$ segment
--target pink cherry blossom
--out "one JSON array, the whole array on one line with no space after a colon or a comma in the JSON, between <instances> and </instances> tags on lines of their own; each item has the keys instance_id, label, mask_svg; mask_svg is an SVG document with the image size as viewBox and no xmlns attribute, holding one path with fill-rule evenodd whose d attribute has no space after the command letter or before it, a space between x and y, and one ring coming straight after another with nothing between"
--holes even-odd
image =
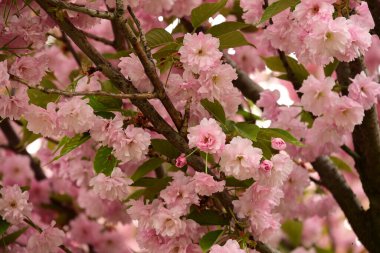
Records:
<instances>
[{"instance_id":1,"label":"pink cherry blossom","mask_svg":"<svg viewBox=\"0 0 380 253\"><path fill-rule=\"evenodd\" d=\"M211 253L244 253L247 252L240 248L240 246L238 242L234 240L230 239L222 246L216 244L211 247L210 252Z\"/></svg>"},{"instance_id":2,"label":"pink cherry blossom","mask_svg":"<svg viewBox=\"0 0 380 253\"><path fill-rule=\"evenodd\" d=\"M271 141L271 147L276 150L285 150L286 148L286 144L284 140L280 138L273 138Z\"/></svg>"},{"instance_id":3,"label":"pink cherry blossom","mask_svg":"<svg viewBox=\"0 0 380 253\"><path fill-rule=\"evenodd\" d=\"M371 108L378 100L377 98L380 93L380 84L377 83L372 80L372 78L365 76L367 75L363 72L359 73L361 74L356 75L348 89L349 93L349 97L357 102L362 105L365 110L367 110Z\"/></svg>"},{"instance_id":4,"label":"pink cherry blossom","mask_svg":"<svg viewBox=\"0 0 380 253\"><path fill-rule=\"evenodd\" d=\"M214 180L212 176L205 173L194 172L196 173L193 177L193 181L195 189L195 190L199 195L204 196L210 196L214 193L223 191L226 182L222 181L218 182Z\"/></svg>"},{"instance_id":5,"label":"pink cherry blossom","mask_svg":"<svg viewBox=\"0 0 380 253\"><path fill-rule=\"evenodd\" d=\"M34 105L30 105L26 114L25 113L25 118L28 122L27 128L31 131L37 134L41 134L43 136L49 137L53 137L59 135L59 129L57 124L57 120L56 105L53 103L49 103L46 109Z\"/></svg>"},{"instance_id":6,"label":"pink cherry blossom","mask_svg":"<svg viewBox=\"0 0 380 253\"><path fill-rule=\"evenodd\" d=\"M196 147L203 151L207 153L215 154L221 151L225 144L226 136L223 132L221 128L215 120L211 118L209 119L203 118L199 125L189 128L188 131L189 147Z\"/></svg>"},{"instance_id":7,"label":"pink cherry blossom","mask_svg":"<svg viewBox=\"0 0 380 253\"><path fill-rule=\"evenodd\" d=\"M293 168L293 164L289 156L285 153L280 153L273 156L270 163L263 161L258 172L257 182L262 185L273 187L278 187L282 186L291 172Z\"/></svg>"},{"instance_id":8,"label":"pink cherry blossom","mask_svg":"<svg viewBox=\"0 0 380 253\"><path fill-rule=\"evenodd\" d=\"M183 152L176 160L176 161L175 165L179 168L180 168L184 167L187 163L186 158L186 156Z\"/></svg>"},{"instance_id":9,"label":"pink cherry blossom","mask_svg":"<svg viewBox=\"0 0 380 253\"><path fill-rule=\"evenodd\" d=\"M33 253L55 253L59 251L58 246L62 245L64 241L65 237L65 233L61 230L57 228L53 227L49 227L45 229L41 232L42 233L37 232L30 237L28 241L27 246L28 252Z\"/></svg>"},{"instance_id":10,"label":"pink cherry blossom","mask_svg":"<svg viewBox=\"0 0 380 253\"><path fill-rule=\"evenodd\" d=\"M260 93L260 98L256 103L257 106L262 107L264 108L262 116L267 119L276 119L280 111L279 110L277 102L280 97L280 92L276 90L272 91L266 90Z\"/></svg>"},{"instance_id":11,"label":"pink cherry blossom","mask_svg":"<svg viewBox=\"0 0 380 253\"><path fill-rule=\"evenodd\" d=\"M259 167L262 154L261 150L252 146L252 142L248 139L242 138L238 136L233 138L230 143L226 145L224 150L221 155L220 166L221 164L221 170L228 176L232 176L238 179L243 180L251 178L255 176L256 171Z\"/></svg>"},{"instance_id":12,"label":"pink cherry blossom","mask_svg":"<svg viewBox=\"0 0 380 253\"><path fill-rule=\"evenodd\" d=\"M244 12L243 17L243 18L247 24L248 23L255 24L259 22L261 18L264 11L263 9L264 1L262 0L241 0L240 3L240 5Z\"/></svg>"},{"instance_id":13,"label":"pink cherry blossom","mask_svg":"<svg viewBox=\"0 0 380 253\"><path fill-rule=\"evenodd\" d=\"M201 71L206 71L210 69L219 61L223 54L218 50L219 45L219 41L217 38L213 38L210 34L204 34L201 32L198 34L186 34L184 38L184 45L180 48L179 52L181 55L180 60L186 68L188 68L195 73L199 73Z\"/></svg>"},{"instance_id":14,"label":"pink cherry blossom","mask_svg":"<svg viewBox=\"0 0 380 253\"><path fill-rule=\"evenodd\" d=\"M117 200L115 199L121 200L125 199L128 195L128 185L132 184L132 180L126 177L126 175L122 172L120 168L115 168L110 176L107 176L102 173L100 173L96 176L90 180L89 185L93 187L93 190L100 198L110 200Z\"/></svg>"},{"instance_id":15,"label":"pink cherry blossom","mask_svg":"<svg viewBox=\"0 0 380 253\"><path fill-rule=\"evenodd\" d=\"M32 207L28 200L29 196L28 192L22 192L18 185L11 186L7 186L0 189L1 198L0 199L0 213L3 218L10 223L16 225L22 223L25 218L31 215Z\"/></svg>"},{"instance_id":16,"label":"pink cherry blossom","mask_svg":"<svg viewBox=\"0 0 380 253\"><path fill-rule=\"evenodd\" d=\"M45 74L45 72L47 69L47 59L45 56L41 55L42 56L36 57L26 56L18 58L17 59L12 65L10 68L9 72L14 75L27 81L31 85L35 85L39 84Z\"/></svg>"},{"instance_id":17,"label":"pink cherry blossom","mask_svg":"<svg viewBox=\"0 0 380 253\"><path fill-rule=\"evenodd\" d=\"M10 84L9 79L10 75L9 77L7 65L7 60L0 62L0 87L7 86Z\"/></svg>"},{"instance_id":18,"label":"pink cherry blossom","mask_svg":"<svg viewBox=\"0 0 380 253\"><path fill-rule=\"evenodd\" d=\"M17 94L12 95L8 94L0 95L0 117L5 118L7 117L11 119L16 119L14 120L20 119L28 105L28 98L25 92L21 91L19 91L15 93Z\"/></svg>"}]
</instances>

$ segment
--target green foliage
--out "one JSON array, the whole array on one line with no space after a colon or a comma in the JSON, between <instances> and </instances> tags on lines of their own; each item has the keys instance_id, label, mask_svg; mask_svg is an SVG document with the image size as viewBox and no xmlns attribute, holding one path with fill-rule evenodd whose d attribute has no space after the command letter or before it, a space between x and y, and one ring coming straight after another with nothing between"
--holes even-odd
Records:
<instances>
[{"instance_id":1,"label":"green foliage","mask_svg":"<svg viewBox=\"0 0 380 253\"><path fill-rule=\"evenodd\" d=\"M221 0L215 3L205 3L192 10L191 15L191 22L194 28L194 29L199 27L202 23L206 21L211 17L218 12L226 5L227 1L228 0Z\"/></svg>"},{"instance_id":2,"label":"green foliage","mask_svg":"<svg viewBox=\"0 0 380 253\"><path fill-rule=\"evenodd\" d=\"M10 225L11 224L6 221L1 218L3 217L0 217L0 236L2 236L7 230L10 226Z\"/></svg>"},{"instance_id":3,"label":"green foliage","mask_svg":"<svg viewBox=\"0 0 380 253\"><path fill-rule=\"evenodd\" d=\"M338 60L334 58L334 61L330 63L324 67L324 72L326 76L331 76L338 66L339 65L339 61Z\"/></svg>"},{"instance_id":4,"label":"green foliage","mask_svg":"<svg viewBox=\"0 0 380 253\"><path fill-rule=\"evenodd\" d=\"M170 182L172 181L172 177L156 178L142 177L133 183L132 186L145 187L145 189L144 189L138 193L135 194L135 196L129 196L128 200L129 199L140 198L138 197L144 196L145 199L153 200L160 192L162 190L167 187Z\"/></svg>"},{"instance_id":5,"label":"green foliage","mask_svg":"<svg viewBox=\"0 0 380 253\"><path fill-rule=\"evenodd\" d=\"M90 95L92 96L87 96L85 97L89 99L88 105L92 107L95 112L104 111L108 111L106 112L113 111L120 111L121 109L122 104L122 100L117 98L106 96L100 96Z\"/></svg>"},{"instance_id":6,"label":"green foliage","mask_svg":"<svg viewBox=\"0 0 380 253\"><path fill-rule=\"evenodd\" d=\"M254 182L255 181L251 178L246 180L239 180L233 177L228 177L224 180L226 181L226 186L229 187L249 188Z\"/></svg>"},{"instance_id":7,"label":"green foliage","mask_svg":"<svg viewBox=\"0 0 380 253\"><path fill-rule=\"evenodd\" d=\"M290 143L297 146L302 146L303 144L297 139L287 131L286 131L282 129L274 128L261 128L259 132L259 138L267 140L270 142L272 138L281 138L286 142Z\"/></svg>"},{"instance_id":8,"label":"green foliage","mask_svg":"<svg viewBox=\"0 0 380 253\"><path fill-rule=\"evenodd\" d=\"M27 122L26 121L22 119L21 121L23 125L22 126L22 132L23 132L21 141L20 142L18 145L18 148L24 148L28 145L36 140L42 136L38 134L36 134L27 129L26 124L27 126Z\"/></svg>"},{"instance_id":9,"label":"green foliage","mask_svg":"<svg viewBox=\"0 0 380 253\"><path fill-rule=\"evenodd\" d=\"M219 36L220 44L219 48L220 50L242 46L249 45L253 46L250 42L249 43L240 31L233 31Z\"/></svg>"},{"instance_id":10,"label":"green foliage","mask_svg":"<svg viewBox=\"0 0 380 253\"><path fill-rule=\"evenodd\" d=\"M58 145L56 150L61 149L60 153L61 154L53 159L56 160L67 154L75 149L90 139L90 135L87 133L82 134L84 135L78 134L71 138L66 136L62 138Z\"/></svg>"},{"instance_id":11,"label":"green foliage","mask_svg":"<svg viewBox=\"0 0 380 253\"><path fill-rule=\"evenodd\" d=\"M106 146L103 146L98 149L94 159L94 169L96 173L97 174L102 173L106 175L106 176L110 176L113 170L117 165L118 161L112 153L113 149Z\"/></svg>"},{"instance_id":12,"label":"green foliage","mask_svg":"<svg viewBox=\"0 0 380 253\"><path fill-rule=\"evenodd\" d=\"M260 129L257 125L253 124L250 124L246 122L239 122L235 124L235 128L241 137L247 138L253 141L255 141L257 140L257 136L260 130Z\"/></svg>"},{"instance_id":13,"label":"green foliage","mask_svg":"<svg viewBox=\"0 0 380 253\"><path fill-rule=\"evenodd\" d=\"M59 95L55 94L48 94L34 88L28 88L27 93L29 98L29 102L32 104L39 106L43 108L46 108L48 103L57 101L59 97ZM52 89L52 88L56 88L55 84L53 82L55 79L54 75L50 73L47 73L43 78L39 85L45 88Z\"/></svg>"},{"instance_id":14,"label":"green foliage","mask_svg":"<svg viewBox=\"0 0 380 253\"><path fill-rule=\"evenodd\" d=\"M225 124L226 120L226 116L223 108L219 101L215 100L212 102L206 99L202 99L204 100L201 100L201 105L218 121L223 124Z\"/></svg>"},{"instance_id":15,"label":"green foliage","mask_svg":"<svg viewBox=\"0 0 380 253\"><path fill-rule=\"evenodd\" d=\"M286 56L287 62L290 68L299 82L302 83L309 75L309 74L305 67L301 64L297 62L298 61L293 58L288 56ZM285 74L279 77L288 80L288 78L286 72L287 72L279 56L274 56L272 57L268 57L264 59L265 62L268 68L272 70L278 72L283 73Z\"/></svg>"},{"instance_id":16,"label":"green foliage","mask_svg":"<svg viewBox=\"0 0 380 253\"><path fill-rule=\"evenodd\" d=\"M9 245L15 242L15 241L29 228L25 227L14 232L0 238L0 248L4 248Z\"/></svg>"},{"instance_id":17,"label":"green foliage","mask_svg":"<svg viewBox=\"0 0 380 253\"><path fill-rule=\"evenodd\" d=\"M136 181L157 168L163 163L163 160L158 158L152 158L140 165L138 168L135 172L131 177L132 181Z\"/></svg>"},{"instance_id":18,"label":"green foliage","mask_svg":"<svg viewBox=\"0 0 380 253\"><path fill-rule=\"evenodd\" d=\"M229 220L218 212L213 210L205 210L199 211L194 208L193 209L187 217L189 219L191 219L197 222L198 224L203 225L227 225L229 224Z\"/></svg>"},{"instance_id":19,"label":"green foliage","mask_svg":"<svg viewBox=\"0 0 380 253\"><path fill-rule=\"evenodd\" d=\"M207 32L208 33L215 37L219 37L222 35L232 32L248 27L250 25L241 22L227 21L222 23L221 23L210 28Z\"/></svg>"},{"instance_id":20,"label":"green foliage","mask_svg":"<svg viewBox=\"0 0 380 253\"><path fill-rule=\"evenodd\" d=\"M207 233L200 239L199 244L203 252L207 252L217 241L223 233L223 230L214 230L216 231L211 231Z\"/></svg>"},{"instance_id":21,"label":"green foliage","mask_svg":"<svg viewBox=\"0 0 380 253\"><path fill-rule=\"evenodd\" d=\"M348 172L352 172L352 170L350 166L344 161L338 157L334 156L330 156L331 161L332 161L337 168L343 171Z\"/></svg>"},{"instance_id":22,"label":"green foliage","mask_svg":"<svg viewBox=\"0 0 380 253\"><path fill-rule=\"evenodd\" d=\"M164 155L169 158L174 159L178 157L181 153L169 142L167 140L161 139L152 139L151 142L151 144L154 150L163 155Z\"/></svg>"},{"instance_id":23,"label":"green foliage","mask_svg":"<svg viewBox=\"0 0 380 253\"><path fill-rule=\"evenodd\" d=\"M164 29L160 28L155 28L146 33L146 37L147 43L150 48L154 48L159 47L165 45L174 41L174 40L171 34Z\"/></svg>"},{"instance_id":24,"label":"green foliage","mask_svg":"<svg viewBox=\"0 0 380 253\"><path fill-rule=\"evenodd\" d=\"M269 20L271 18L281 12L289 8L293 8L294 7L299 3L300 3L300 0L281 0L277 1L272 4L265 9L262 17L259 23L262 23Z\"/></svg>"},{"instance_id":25,"label":"green foliage","mask_svg":"<svg viewBox=\"0 0 380 253\"><path fill-rule=\"evenodd\" d=\"M282 230L286 233L291 244L295 247L299 246L301 242L302 238L303 223L295 220L287 220L282 226Z\"/></svg>"}]
</instances>

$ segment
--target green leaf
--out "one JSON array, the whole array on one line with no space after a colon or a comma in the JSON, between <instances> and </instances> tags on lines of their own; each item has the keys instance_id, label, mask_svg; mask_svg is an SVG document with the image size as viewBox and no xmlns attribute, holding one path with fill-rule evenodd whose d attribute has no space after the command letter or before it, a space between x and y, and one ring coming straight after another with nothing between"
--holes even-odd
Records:
<instances>
[{"instance_id":1,"label":"green leaf","mask_svg":"<svg viewBox=\"0 0 380 253\"><path fill-rule=\"evenodd\" d=\"M56 160L67 154L75 149L90 139L90 135L87 133L82 134L84 135L78 134L71 138L67 137L64 137L58 145L57 149L62 148L60 152L60 155L54 158L54 160Z\"/></svg>"},{"instance_id":2,"label":"green leaf","mask_svg":"<svg viewBox=\"0 0 380 253\"><path fill-rule=\"evenodd\" d=\"M324 72L327 77L332 75L334 71L335 71L339 64L339 61L338 60L334 58L334 61L330 63L326 66L324 68Z\"/></svg>"},{"instance_id":3,"label":"green leaf","mask_svg":"<svg viewBox=\"0 0 380 253\"><path fill-rule=\"evenodd\" d=\"M301 121L306 123L309 129L310 128L311 128L314 122L314 118L312 114L311 113L306 111L302 111L301 114Z\"/></svg>"},{"instance_id":4,"label":"green leaf","mask_svg":"<svg viewBox=\"0 0 380 253\"><path fill-rule=\"evenodd\" d=\"M162 190L166 188L168 184L172 181L172 178L170 177L158 178L154 178L144 177L137 180L137 181L132 184L132 186L145 187L143 195L145 199L152 199L156 197L160 192Z\"/></svg>"},{"instance_id":5,"label":"green leaf","mask_svg":"<svg viewBox=\"0 0 380 253\"><path fill-rule=\"evenodd\" d=\"M215 3L205 3L193 9L191 13L191 22L194 28L195 29L199 27L202 23L206 21L215 14L219 11L226 5L227 1L228 0L221 0Z\"/></svg>"},{"instance_id":6,"label":"green leaf","mask_svg":"<svg viewBox=\"0 0 380 253\"><path fill-rule=\"evenodd\" d=\"M110 176L113 170L117 165L118 161L112 153L113 149L106 146L101 146L98 150L95 156L94 161L94 169L96 173L97 174L102 173L106 175L106 176Z\"/></svg>"},{"instance_id":7,"label":"green leaf","mask_svg":"<svg viewBox=\"0 0 380 253\"><path fill-rule=\"evenodd\" d=\"M201 105L212 115L215 119L223 124L225 124L226 120L226 118L224 110L222 106L218 100L214 99L214 102L212 102L206 99L202 99L201 101Z\"/></svg>"},{"instance_id":8,"label":"green leaf","mask_svg":"<svg viewBox=\"0 0 380 253\"><path fill-rule=\"evenodd\" d=\"M351 168L346 162L339 158L335 156L330 156L331 161L334 163L337 168L343 171L348 172L352 172L352 169Z\"/></svg>"},{"instance_id":9,"label":"green leaf","mask_svg":"<svg viewBox=\"0 0 380 253\"><path fill-rule=\"evenodd\" d=\"M186 218L191 219L197 222L198 224L203 225L227 225L229 224L229 220L218 212L213 210L203 210L200 212L195 209L190 212L190 214Z\"/></svg>"},{"instance_id":10,"label":"green leaf","mask_svg":"<svg viewBox=\"0 0 380 253\"><path fill-rule=\"evenodd\" d=\"M151 144L154 150L167 157L173 159L175 159L181 154L171 143L164 139L152 139L151 142Z\"/></svg>"},{"instance_id":11,"label":"green leaf","mask_svg":"<svg viewBox=\"0 0 380 253\"><path fill-rule=\"evenodd\" d=\"M177 53L181 45L175 42L171 42L158 50L157 52L153 54L154 60L155 58L158 62L159 61L166 58L166 57L171 56L175 53Z\"/></svg>"},{"instance_id":12,"label":"green leaf","mask_svg":"<svg viewBox=\"0 0 380 253\"><path fill-rule=\"evenodd\" d=\"M121 50L123 51L119 51L115 53L104 53L103 56L107 59L120 59L122 57L127 57L133 52L130 50Z\"/></svg>"},{"instance_id":13,"label":"green leaf","mask_svg":"<svg viewBox=\"0 0 380 253\"><path fill-rule=\"evenodd\" d=\"M234 32L227 33L220 36L219 35L220 44L219 48L220 50L225 49L238 47L248 45L254 46L249 42L247 41L243 34L239 31L232 31Z\"/></svg>"},{"instance_id":14,"label":"green leaf","mask_svg":"<svg viewBox=\"0 0 380 253\"><path fill-rule=\"evenodd\" d=\"M135 190L132 194L131 193L128 197L124 202L129 202L127 201L134 199L132 200L136 200L143 196L144 196L146 190L144 189L137 189L139 190Z\"/></svg>"},{"instance_id":15,"label":"green leaf","mask_svg":"<svg viewBox=\"0 0 380 253\"><path fill-rule=\"evenodd\" d=\"M136 181L157 168L163 163L163 160L162 160L158 158L152 158L140 165L139 167L131 177L132 181Z\"/></svg>"},{"instance_id":16,"label":"green leaf","mask_svg":"<svg viewBox=\"0 0 380 253\"><path fill-rule=\"evenodd\" d=\"M207 33L208 33L215 37L219 37L224 34L230 33L231 32L236 31L249 26L250 25L240 22L228 21L214 26L209 29L208 29Z\"/></svg>"},{"instance_id":17,"label":"green leaf","mask_svg":"<svg viewBox=\"0 0 380 253\"><path fill-rule=\"evenodd\" d=\"M29 102L32 104L39 106L43 108L46 108L48 103L57 101L59 97L59 95L55 94L47 94L37 89L32 88L28 88L27 93L29 98ZM45 75L39 85L45 88L51 89L56 87L52 80L55 78L51 75L53 74L47 73L49 74Z\"/></svg>"},{"instance_id":18,"label":"green leaf","mask_svg":"<svg viewBox=\"0 0 380 253\"><path fill-rule=\"evenodd\" d=\"M18 148L22 148L25 147L36 140L42 136L40 134L36 134L27 129L27 123L25 120L21 119L22 125L22 132L23 130L22 138L19 144L18 143Z\"/></svg>"},{"instance_id":19,"label":"green leaf","mask_svg":"<svg viewBox=\"0 0 380 253\"><path fill-rule=\"evenodd\" d=\"M279 13L289 8L290 7L292 8L296 6L300 1L301 0L280 0L276 2L275 2L269 6L265 9L262 17L259 23L259 24L264 22L268 20Z\"/></svg>"},{"instance_id":20,"label":"green leaf","mask_svg":"<svg viewBox=\"0 0 380 253\"><path fill-rule=\"evenodd\" d=\"M87 96L85 97L89 99L88 105L90 105L93 109L95 111L120 111L121 109L122 104L122 100L117 98L106 96L97 96L93 95L91 96Z\"/></svg>"},{"instance_id":21,"label":"green leaf","mask_svg":"<svg viewBox=\"0 0 380 253\"><path fill-rule=\"evenodd\" d=\"M288 238L294 247L296 247L300 245L302 238L303 223L298 221L292 220L287 220L282 226L282 230L287 234Z\"/></svg>"},{"instance_id":22,"label":"green leaf","mask_svg":"<svg viewBox=\"0 0 380 253\"><path fill-rule=\"evenodd\" d=\"M171 34L164 29L160 28L155 28L146 33L146 37L147 43L150 48L155 48L173 42L174 40Z\"/></svg>"},{"instance_id":23,"label":"green leaf","mask_svg":"<svg viewBox=\"0 0 380 253\"><path fill-rule=\"evenodd\" d=\"M228 187L232 187L249 188L254 182L254 180L252 178L250 179L243 180L239 180L233 177L228 177L224 180L226 181L226 186Z\"/></svg>"},{"instance_id":24,"label":"green leaf","mask_svg":"<svg viewBox=\"0 0 380 253\"><path fill-rule=\"evenodd\" d=\"M255 141L257 140L257 136L260 130L260 129L257 125L246 123L248 122L239 122L235 124L235 127L239 134L240 135L245 138L247 138L253 141Z\"/></svg>"},{"instance_id":25,"label":"green leaf","mask_svg":"<svg viewBox=\"0 0 380 253\"><path fill-rule=\"evenodd\" d=\"M308 71L306 69L303 65L298 63L296 59L292 58L293 57L286 56L287 62L290 68L294 74L298 81L303 82L309 75ZM268 68L274 71L287 74L285 73L287 72L279 56L275 56L271 57L263 58ZM287 75L285 76L286 78L284 79L287 79Z\"/></svg>"},{"instance_id":26,"label":"green leaf","mask_svg":"<svg viewBox=\"0 0 380 253\"><path fill-rule=\"evenodd\" d=\"M10 226L10 222L9 224L8 222L4 220L0 217L0 236L4 234Z\"/></svg>"},{"instance_id":27,"label":"green leaf","mask_svg":"<svg viewBox=\"0 0 380 253\"><path fill-rule=\"evenodd\" d=\"M283 130L284 129L272 128L261 128L259 132L264 138L270 142L271 140L271 138L281 138L286 142L290 143L297 146L303 146L303 144L297 139L287 131Z\"/></svg>"},{"instance_id":28,"label":"green leaf","mask_svg":"<svg viewBox=\"0 0 380 253\"><path fill-rule=\"evenodd\" d=\"M264 158L269 160L272 156L273 152L273 149L271 147L271 142L268 140L262 139L258 139L258 141L253 143L253 147L254 146L261 149L263 153Z\"/></svg>"},{"instance_id":29,"label":"green leaf","mask_svg":"<svg viewBox=\"0 0 380 253\"><path fill-rule=\"evenodd\" d=\"M4 248L9 245L15 242L28 228L29 227L25 227L12 233L5 236L1 238L0 239L0 248Z\"/></svg>"},{"instance_id":30,"label":"green leaf","mask_svg":"<svg viewBox=\"0 0 380 253\"><path fill-rule=\"evenodd\" d=\"M207 252L218 239L222 234L223 232L223 230L216 230L207 233L200 239L199 244L203 252Z\"/></svg>"}]
</instances>

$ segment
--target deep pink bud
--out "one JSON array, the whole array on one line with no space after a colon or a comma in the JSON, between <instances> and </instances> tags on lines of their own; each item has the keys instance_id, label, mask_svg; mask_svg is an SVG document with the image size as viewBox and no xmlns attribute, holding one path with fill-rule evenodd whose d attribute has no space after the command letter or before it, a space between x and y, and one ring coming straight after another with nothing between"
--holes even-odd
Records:
<instances>
[{"instance_id":1,"label":"deep pink bud","mask_svg":"<svg viewBox=\"0 0 380 253\"><path fill-rule=\"evenodd\" d=\"M269 160L266 160L262 161L260 165L260 170L261 168L264 172L268 172L272 170L271 169L273 168L273 163Z\"/></svg>"},{"instance_id":2,"label":"deep pink bud","mask_svg":"<svg viewBox=\"0 0 380 253\"><path fill-rule=\"evenodd\" d=\"M176 160L176 164L175 162L176 167L180 168L184 167L187 163L186 158L186 156L183 152Z\"/></svg>"},{"instance_id":3,"label":"deep pink bud","mask_svg":"<svg viewBox=\"0 0 380 253\"><path fill-rule=\"evenodd\" d=\"M271 147L276 150L282 150L286 149L286 144L284 140L280 138L273 138L271 142Z\"/></svg>"}]
</instances>

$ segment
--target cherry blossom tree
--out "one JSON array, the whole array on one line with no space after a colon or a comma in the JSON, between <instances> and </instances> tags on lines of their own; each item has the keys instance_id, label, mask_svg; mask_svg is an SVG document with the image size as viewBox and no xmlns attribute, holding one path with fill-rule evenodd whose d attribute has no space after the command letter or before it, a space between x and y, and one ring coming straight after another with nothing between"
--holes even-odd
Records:
<instances>
[{"instance_id":1,"label":"cherry blossom tree","mask_svg":"<svg viewBox=\"0 0 380 253\"><path fill-rule=\"evenodd\" d=\"M0 252L31 253L118 253L141 252L195 253L292 252L380 252L380 134L377 107L380 91L380 4L378 0L115 0L0 0L0 161Z\"/></svg>"}]
</instances>

